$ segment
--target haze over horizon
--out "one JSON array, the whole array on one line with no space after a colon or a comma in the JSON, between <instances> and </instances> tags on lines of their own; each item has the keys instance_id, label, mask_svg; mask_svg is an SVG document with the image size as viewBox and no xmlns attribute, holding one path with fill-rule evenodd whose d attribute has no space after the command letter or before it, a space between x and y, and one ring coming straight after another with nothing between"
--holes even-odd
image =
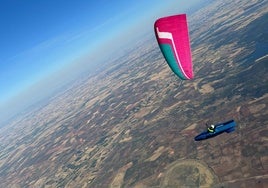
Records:
<instances>
[{"instance_id":1,"label":"haze over horizon","mask_svg":"<svg viewBox=\"0 0 268 188\"><path fill-rule=\"evenodd\" d=\"M153 22L157 18L168 14L183 13L192 5L198 1L192 0L185 4L184 2L162 1L127 1L119 0L116 4L108 0L90 2L81 0L76 2L70 1L27 1L27 3L15 0L17 1L4 1L0 9L0 20L3 28L6 29L0 31L1 49L0 62L0 109L1 119L9 118L26 107L33 104L49 94L60 86L75 78L80 72L93 68L93 65L104 60L103 57L112 55L106 52L112 49L115 50L120 46L124 46L124 42L128 42L135 39L135 34L152 31Z\"/></svg>"},{"instance_id":2,"label":"haze over horizon","mask_svg":"<svg viewBox=\"0 0 268 188\"><path fill-rule=\"evenodd\" d=\"M0 6L0 19L6 17L3 22L6 30L1 30L0 79L0 187L10 188L17 187L88 187L92 188L107 187L113 188L120 187L228 187L233 188L268 187L268 44L268 1L216 0L191 1L193 6L184 1L151 1L152 5L148 2L123 2L115 5L107 1L90 2L81 0L77 3L60 0L39 2L31 0L27 1L27 6L16 0L9 0L5 8L10 7L9 11L3 12ZM183 65L185 52L189 52L188 43L175 35L187 35L186 28L190 37L191 67L194 73L194 79L188 80L180 79L170 60L179 60L182 72L187 70ZM186 13L188 26L174 28L172 23L163 28L154 23L158 18L182 13ZM213 133L209 131L207 125L215 125ZM172 43L176 48L167 45ZM11 18L6 22L7 15ZM35 17L35 13L42 14Z\"/></svg>"}]
</instances>

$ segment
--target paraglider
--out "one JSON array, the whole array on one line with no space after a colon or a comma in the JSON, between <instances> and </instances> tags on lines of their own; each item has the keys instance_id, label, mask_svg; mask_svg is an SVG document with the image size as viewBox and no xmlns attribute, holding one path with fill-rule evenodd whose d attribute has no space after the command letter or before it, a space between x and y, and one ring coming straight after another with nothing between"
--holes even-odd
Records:
<instances>
[{"instance_id":1,"label":"paraglider","mask_svg":"<svg viewBox=\"0 0 268 188\"><path fill-rule=\"evenodd\" d=\"M211 131L207 130L203 132L195 137L195 141L198 141L208 139L216 136L221 134L225 132L228 133L235 131L236 124L234 120L231 120L229 121L215 125L214 130L215 131Z\"/></svg>"},{"instance_id":2,"label":"paraglider","mask_svg":"<svg viewBox=\"0 0 268 188\"><path fill-rule=\"evenodd\" d=\"M160 48L168 64L174 73L183 80L188 80L193 79L194 75L193 73L193 69L191 57L191 53L189 37L186 14L177 15L165 17L156 20L154 26L156 38L158 42Z\"/></svg>"},{"instance_id":3,"label":"paraglider","mask_svg":"<svg viewBox=\"0 0 268 188\"><path fill-rule=\"evenodd\" d=\"M177 76L183 80L190 80L194 78L193 68L191 56L191 52L189 35L186 14L177 15L160 18L156 20L154 25L155 35L161 51L166 61L171 69ZM211 125L208 129L195 137L195 141L198 141L214 137L225 132L229 133L234 131L236 124L234 120L231 120L226 122L215 125Z\"/></svg>"}]
</instances>

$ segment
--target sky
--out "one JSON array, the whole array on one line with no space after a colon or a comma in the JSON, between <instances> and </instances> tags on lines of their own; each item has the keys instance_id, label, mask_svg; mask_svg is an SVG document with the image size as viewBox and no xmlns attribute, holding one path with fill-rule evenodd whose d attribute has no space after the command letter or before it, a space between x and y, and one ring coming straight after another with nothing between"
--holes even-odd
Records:
<instances>
[{"instance_id":1,"label":"sky","mask_svg":"<svg viewBox=\"0 0 268 188\"><path fill-rule=\"evenodd\" d=\"M0 22L1 26L0 33L0 118L11 116L11 114L17 112L32 102L38 100L41 96L45 95L47 90L51 90L61 85L64 81L70 79L86 68L90 68L92 62L101 61L105 48L105 53L112 49L116 42L126 39L130 40L137 31L153 30L153 20L167 14L183 13L193 4L199 0L178 1L172 0L102 0L29 0L25 1L17 0L0 0Z\"/></svg>"}]
</instances>

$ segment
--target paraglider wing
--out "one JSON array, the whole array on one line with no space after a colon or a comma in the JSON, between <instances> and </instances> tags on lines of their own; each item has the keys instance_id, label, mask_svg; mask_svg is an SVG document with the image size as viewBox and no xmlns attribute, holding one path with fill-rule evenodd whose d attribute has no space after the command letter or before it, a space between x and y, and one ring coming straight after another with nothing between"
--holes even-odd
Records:
<instances>
[{"instance_id":1,"label":"paraglider wing","mask_svg":"<svg viewBox=\"0 0 268 188\"><path fill-rule=\"evenodd\" d=\"M157 20L154 25L155 33L158 43L163 54L168 64L174 73L182 79L184 80L193 79L194 76L193 73L190 45L189 38L188 27L187 25L186 14L177 15L161 18Z\"/></svg>"}]
</instances>

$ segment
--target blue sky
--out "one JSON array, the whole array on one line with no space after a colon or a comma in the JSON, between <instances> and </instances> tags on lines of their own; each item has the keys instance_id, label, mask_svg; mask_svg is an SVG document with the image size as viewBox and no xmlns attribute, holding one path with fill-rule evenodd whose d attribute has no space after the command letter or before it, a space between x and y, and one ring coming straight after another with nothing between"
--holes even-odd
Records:
<instances>
[{"instance_id":1,"label":"blue sky","mask_svg":"<svg viewBox=\"0 0 268 188\"><path fill-rule=\"evenodd\" d=\"M64 76L64 71L75 67L79 70L83 69L83 61L88 58L91 62L99 60L101 48L108 46L116 37L121 36L121 33L128 33L130 36L123 36L131 39L131 30L138 27L146 27L148 29L153 27L153 20L166 14L179 13L198 0L181 1L165 0L117 0L115 1L107 0L29 0L25 1L19 0L0 0L0 22L1 26L0 33L0 112L11 113L12 108L20 109L15 106L25 106L28 100L36 98L43 92L36 92L42 88L45 90L50 87L56 87L57 83L51 84L50 78L58 74ZM24 103L18 102L23 98ZM66 77L71 76L68 73Z\"/></svg>"}]
</instances>

